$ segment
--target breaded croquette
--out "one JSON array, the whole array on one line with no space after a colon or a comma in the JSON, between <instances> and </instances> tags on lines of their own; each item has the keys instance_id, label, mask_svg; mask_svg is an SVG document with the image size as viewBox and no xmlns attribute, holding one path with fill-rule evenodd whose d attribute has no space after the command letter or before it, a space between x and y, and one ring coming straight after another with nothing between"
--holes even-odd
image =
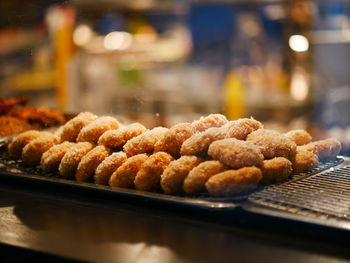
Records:
<instances>
[{"instance_id":1,"label":"breaded croquette","mask_svg":"<svg viewBox=\"0 0 350 263\"><path fill-rule=\"evenodd\" d=\"M260 122L255 120L252 118L243 118L237 120L231 121L224 125L223 128L226 129L227 136L225 137L230 138L235 138L241 140L245 140L248 135L254 131L258 130L263 128L263 126Z\"/></svg>"},{"instance_id":2,"label":"breaded croquette","mask_svg":"<svg viewBox=\"0 0 350 263\"><path fill-rule=\"evenodd\" d=\"M147 131L146 127L139 123L133 123L129 125L118 129L110 130L107 131L99 138L98 143L100 145L105 145L106 147L115 148L122 146L128 141L133 138Z\"/></svg>"},{"instance_id":3,"label":"breaded croquette","mask_svg":"<svg viewBox=\"0 0 350 263\"><path fill-rule=\"evenodd\" d=\"M226 137L226 130L221 127L213 127L215 128L210 128L205 131L201 133L196 133L186 140L183 143L180 150L180 154L183 155L207 155L207 152L210 144L215 141L223 139Z\"/></svg>"},{"instance_id":4,"label":"breaded croquette","mask_svg":"<svg viewBox=\"0 0 350 263\"><path fill-rule=\"evenodd\" d=\"M64 125L60 135L61 142L66 141L68 141L75 142L78 135L82 128L84 127L99 117L89 112L82 112L72 119L70 120Z\"/></svg>"},{"instance_id":5,"label":"breaded croquette","mask_svg":"<svg viewBox=\"0 0 350 263\"><path fill-rule=\"evenodd\" d=\"M9 153L12 158L17 159L21 158L23 149L30 141L39 137L45 134L50 134L47 132L40 131L34 130L29 130L31 131L26 131L22 133L21 133L13 139L11 143L8 145L8 149Z\"/></svg>"},{"instance_id":6,"label":"breaded croquette","mask_svg":"<svg viewBox=\"0 0 350 263\"><path fill-rule=\"evenodd\" d=\"M190 171L202 161L202 159L195 156L183 156L176 160L171 162L167 168L166 168L161 176L161 187L166 194L173 194L178 192L182 189L184 181Z\"/></svg>"},{"instance_id":7,"label":"breaded croquette","mask_svg":"<svg viewBox=\"0 0 350 263\"><path fill-rule=\"evenodd\" d=\"M202 132L210 128L215 127L220 127L227 123L228 121L226 117L224 115L220 114L210 114L210 115L203 117L202 117L198 120L192 122L192 126L193 126L196 132Z\"/></svg>"},{"instance_id":8,"label":"breaded croquette","mask_svg":"<svg viewBox=\"0 0 350 263\"><path fill-rule=\"evenodd\" d=\"M182 123L175 125L168 130L157 142L154 147L154 151L157 152L162 151L170 153L172 156L176 158L180 156L180 149L183 142L194 134L195 130L192 125L191 123Z\"/></svg>"},{"instance_id":9,"label":"breaded croquette","mask_svg":"<svg viewBox=\"0 0 350 263\"><path fill-rule=\"evenodd\" d=\"M53 146L45 152L43 154L41 158L40 165L41 169L45 172L53 172L57 171L58 168L63 157L67 151L75 145L75 143L69 142L68 143L67 141L60 144L57 144Z\"/></svg>"},{"instance_id":10,"label":"breaded croquette","mask_svg":"<svg viewBox=\"0 0 350 263\"><path fill-rule=\"evenodd\" d=\"M39 164L41 160L42 154L59 142L59 138L53 134L47 133L32 140L23 148L22 155L22 159L25 164L34 166Z\"/></svg>"},{"instance_id":11,"label":"breaded croquette","mask_svg":"<svg viewBox=\"0 0 350 263\"><path fill-rule=\"evenodd\" d=\"M298 146L307 144L311 142L312 140L312 136L306 131L302 129L295 129L297 130L292 130L284 134L286 137L295 142Z\"/></svg>"},{"instance_id":12,"label":"breaded croquette","mask_svg":"<svg viewBox=\"0 0 350 263\"><path fill-rule=\"evenodd\" d=\"M74 178L78 165L82 158L91 150L95 147L94 144L87 142L80 142L78 143L77 143L71 148L66 152L62 159L58 169L61 176L65 178Z\"/></svg>"},{"instance_id":13,"label":"breaded croquette","mask_svg":"<svg viewBox=\"0 0 350 263\"><path fill-rule=\"evenodd\" d=\"M303 149L314 152L318 157L319 160L322 161L331 160L335 159L340 152L341 150L341 145L339 141L335 139L331 138L327 139L312 142L308 144L301 146L302 148Z\"/></svg>"},{"instance_id":14,"label":"breaded croquette","mask_svg":"<svg viewBox=\"0 0 350 263\"><path fill-rule=\"evenodd\" d=\"M103 133L109 130L114 129L118 129L120 125L116 119L112 117L106 116L102 116L93 121L83 128L81 130L78 135L77 140L77 142L81 142L86 141L94 143L97 143L98 140Z\"/></svg>"},{"instance_id":15,"label":"breaded croquette","mask_svg":"<svg viewBox=\"0 0 350 263\"><path fill-rule=\"evenodd\" d=\"M293 168L293 173L296 174L303 172L308 171L318 166L319 164L318 156L312 151L310 151L306 149L302 146L298 146L296 154L294 160L292 160Z\"/></svg>"},{"instance_id":16,"label":"breaded croquette","mask_svg":"<svg viewBox=\"0 0 350 263\"><path fill-rule=\"evenodd\" d=\"M254 189L262 177L262 173L260 169L255 167L246 167L236 170L228 170L215 175L209 178L205 185L209 193L214 196L230 196Z\"/></svg>"},{"instance_id":17,"label":"breaded croquette","mask_svg":"<svg viewBox=\"0 0 350 263\"><path fill-rule=\"evenodd\" d=\"M110 178L109 183L110 186L114 187L133 188L134 186L134 182L135 178L143 163L147 160L148 156L147 154L138 154L131 157L124 161L124 163L114 172Z\"/></svg>"},{"instance_id":18,"label":"breaded croquette","mask_svg":"<svg viewBox=\"0 0 350 263\"><path fill-rule=\"evenodd\" d=\"M152 155L143 163L134 180L135 188L139 190L148 191L153 191L159 189L160 185L161 175L166 167L174 160L172 156L165 152L157 152Z\"/></svg>"},{"instance_id":19,"label":"breaded croquette","mask_svg":"<svg viewBox=\"0 0 350 263\"><path fill-rule=\"evenodd\" d=\"M99 145L94 148L90 151L84 156L83 157L79 163L76 171L75 178L78 181L90 181L92 180L95 173L95 171L97 167L103 160L109 156L111 152L110 149L102 145Z\"/></svg>"},{"instance_id":20,"label":"breaded croquette","mask_svg":"<svg viewBox=\"0 0 350 263\"><path fill-rule=\"evenodd\" d=\"M130 157L131 156L138 154L145 153L149 153L147 154L153 153L154 149L154 147L157 142L168 130L167 128L161 127L156 127L137 136L129 140L123 147L124 152Z\"/></svg>"},{"instance_id":21,"label":"breaded croquette","mask_svg":"<svg viewBox=\"0 0 350 263\"><path fill-rule=\"evenodd\" d=\"M113 153L105 159L97 166L94 177L94 180L96 184L102 184L107 185L111 176L124 162L127 158L127 156L124 152L120 151L120 152Z\"/></svg>"},{"instance_id":22,"label":"breaded croquette","mask_svg":"<svg viewBox=\"0 0 350 263\"><path fill-rule=\"evenodd\" d=\"M232 138L220 140L214 142L209 146L208 155L212 157L214 160L218 160L224 164L236 169L244 167L253 166L261 166L262 162L264 158L258 147L253 144L249 142L236 139Z\"/></svg>"},{"instance_id":23,"label":"breaded croquette","mask_svg":"<svg viewBox=\"0 0 350 263\"><path fill-rule=\"evenodd\" d=\"M292 161L296 153L296 149L297 145L292 141L282 134L278 132L273 130L264 129L260 129L253 132L247 136L247 141L248 141L259 147L260 150L266 159L270 159L276 157L284 157Z\"/></svg>"},{"instance_id":24,"label":"breaded croquette","mask_svg":"<svg viewBox=\"0 0 350 263\"><path fill-rule=\"evenodd\" d=\"M292 168L292 162L287 159L283 157L275 157L275 158L268 160L264 160L262 165L260 168L262 172L262 178L260 182L264 184L268 184L277 182L287 178L291 175L293 169Z\"/></svg>"},{"instance_id":25,"label":"breaded croquette","mask_svg":"<svg viewBox=\"0 0 350 263\"><path fill-rule=\"evenodd\" d=\"M228 169L228 167L220 162L218 161L212 160L208 160L210 161L205 161L201 163L197 166L192 169L187 176L184 181L183 188L184 191L189 194L193 194L198 193L204 190L205 190L205 184L211 176L215 175Z\"/></svg>"}]
</instances>

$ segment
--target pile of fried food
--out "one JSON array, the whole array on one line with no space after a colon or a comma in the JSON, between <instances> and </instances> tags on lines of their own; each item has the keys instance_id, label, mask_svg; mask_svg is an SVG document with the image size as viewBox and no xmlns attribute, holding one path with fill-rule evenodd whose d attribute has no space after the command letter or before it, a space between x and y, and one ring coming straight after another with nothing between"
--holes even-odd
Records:
<instances>
[{"instance_id":1,"label":"pile of fried food","mask_svg":"<svg viewBox=\"0 0 350 263\"><path fill-rule=\"evenodd\" d=\"M28 102L28 97L18 97L8 98L0 97L0 137L11 136L19 133L25 131L33 129L42 129L55 126L64 124L66 120L64 115L57 110L44 107L35 107L25 106Z\"/></svg>"},{"instance_id":2,"label":"pile of fried food","mask_svg":"<svg viewBox=\"0 0 350 263\"><path fill-rule=\"evenodd\" d=\"M9 144L8 149L10 156L15 159L22 159L23 163L30 166L40 165L44 173L58 172L61 177L99 184L108 185L112 187L133 188L144 191L152 191L173 194L183 193L193 195L204 192L214 196L230 196L253 189L259 184L271 184L287 178L291 175L313 169L322 161L335 159L341 150L341 144L332 138L313 142L309 133L304 130L292 130L286 133L265 129L260 122L251 118L246 118L230 121L220 114L212 114L189 123L179 123L169 128L159 127L148 129L140 123L123 125L114 118L107 116L100 117L88 112L82 112L53 133L32 130L21 133Z\"/></svg>"}]
</instances>

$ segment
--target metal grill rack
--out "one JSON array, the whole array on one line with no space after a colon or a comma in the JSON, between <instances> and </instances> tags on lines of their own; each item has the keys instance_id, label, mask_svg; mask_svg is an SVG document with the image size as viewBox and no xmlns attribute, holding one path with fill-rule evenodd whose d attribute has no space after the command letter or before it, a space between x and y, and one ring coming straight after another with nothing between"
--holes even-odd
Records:
<instances>
[{"instance_id":1,"label":"metal grill rack","mask_svg":"<svg viewBox=\"0 0 350 263\"><path fill-rule=\"evenodd\" d=\"M343 167L316 174L286 183L269 187L259 192L253 193L248 199L250 203L298 215L327 220L341 220L350 221L350 164Z\"/></svg>"}]
</instances>

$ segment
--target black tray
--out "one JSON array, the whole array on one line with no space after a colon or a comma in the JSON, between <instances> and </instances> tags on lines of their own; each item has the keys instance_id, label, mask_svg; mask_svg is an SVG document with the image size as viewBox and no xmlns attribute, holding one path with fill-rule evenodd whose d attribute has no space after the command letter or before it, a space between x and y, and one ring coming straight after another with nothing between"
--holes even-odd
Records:
<instances>
[{"instance_id":1,"label":"black tray","mask_svg":"<svg viewBox=\"0 0 350 263\"><path fill-rule=\"evenodd\" d=\"M45 174L37 167L34 168L23 165L21 161L15 161L9 158L5 147L1 147L5 145L7 140L0 140L0 162L2 166L0 170L0 179L7 179L24 182L40 183L46 186L53 187L61 190L72 189L75 191L82 191L85 193L100 193L125 198L131 201L142 200L148 202L156 202L162 204L170 204L182 207L190 207L210 210L215 211L230 211L242 207L242 204L252 193L264 190L267 187L261 186L257 187L254 191L244 193L235 196L222 198L212 197L206 194L193 196L175 195L169 195L162 193L145 192L133 189L120 188L94 184L95 183L78 182L74 180L60 178L57 174ZM306 173L294 175L278 185L316 174L339 165L343 162L344 158L340 157L334 161L323 163L318 167Z\"/></svg>"}]
</instances>

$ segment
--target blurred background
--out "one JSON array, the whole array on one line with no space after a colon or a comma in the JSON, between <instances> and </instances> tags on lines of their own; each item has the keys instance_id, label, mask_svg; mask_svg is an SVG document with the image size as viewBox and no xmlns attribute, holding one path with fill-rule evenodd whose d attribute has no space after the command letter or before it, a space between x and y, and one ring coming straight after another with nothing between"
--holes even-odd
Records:
<instances>
[{"instance_id":1,"label":"blurred background","mask_svg":"<svg viewBox=\"0 0 350 263\"><path fill-rule=\"evenodd\" d=\"M266 127L284 130L299 128L307 129L316 138L330 136L340 139L347 150L350 140L350 1L328 0L311 1L307 0L242 0L202 1L170 0L73 0L69 1L47 0L0 0L0 97L28 96L30 105L54 108L69 113L84 111L112 115L129 120L141 122L149 127L160 125L168 126L181 121L189 121L210 113L223 113L230 119L251 116L263 122Z\"/></svg>"}]
</instances>

